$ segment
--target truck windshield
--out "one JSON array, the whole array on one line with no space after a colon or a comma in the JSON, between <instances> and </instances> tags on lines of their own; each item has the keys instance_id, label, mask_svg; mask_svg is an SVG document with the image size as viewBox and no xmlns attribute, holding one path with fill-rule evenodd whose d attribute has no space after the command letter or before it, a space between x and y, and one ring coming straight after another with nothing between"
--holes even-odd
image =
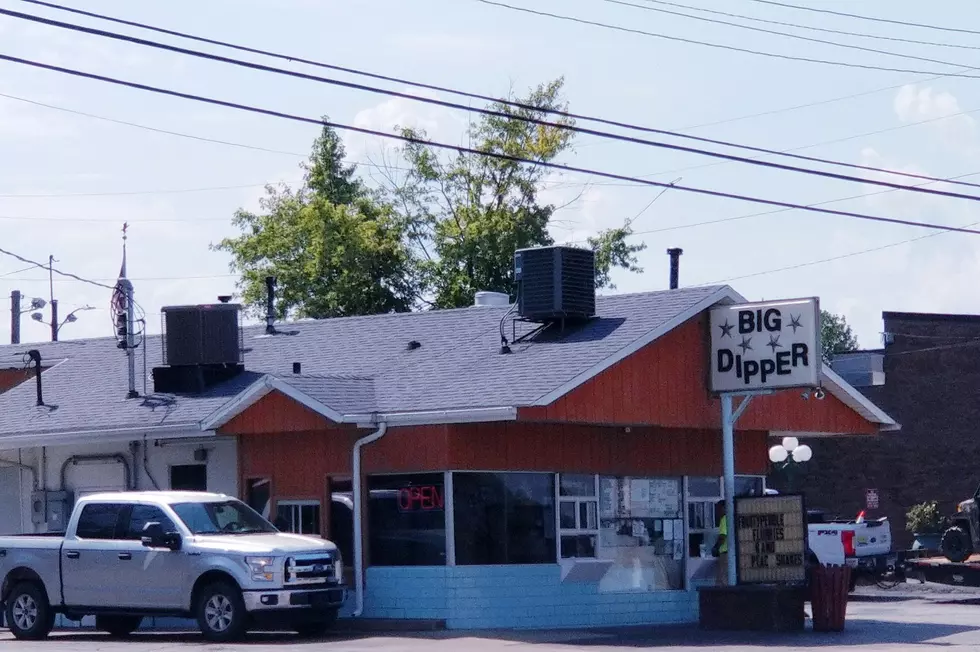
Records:
<instances>
[{"instance_id":1,"label":"truck windshield","mask_svg":"<svg viewBox=\"0 0 980 652\"><path fill-rule=\"evenodd\" d=\"M225 502L181 503L171 505L174 511L192 533L201 535L214 534L240 534L273 533L278 531L259 514L243 503L236 501L223 501Z\"/></svg>"}]
</instances>

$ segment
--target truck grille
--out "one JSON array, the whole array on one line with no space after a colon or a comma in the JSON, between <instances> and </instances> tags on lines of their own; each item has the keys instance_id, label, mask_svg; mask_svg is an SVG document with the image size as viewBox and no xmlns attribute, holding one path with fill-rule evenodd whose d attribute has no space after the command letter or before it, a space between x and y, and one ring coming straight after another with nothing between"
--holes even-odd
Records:
<instances>
[{"instance_id":1,"label":"truck grille","mask_svg":"<svg viewBox=\"0 0 980 652\"><path fill-rule=\"evenodd\" d=\"M299 555L290 557L286 560L285 573L285 581L286 585L336 583L334 560L329 554L321 554Z\"/></svg>"}]
</instances>

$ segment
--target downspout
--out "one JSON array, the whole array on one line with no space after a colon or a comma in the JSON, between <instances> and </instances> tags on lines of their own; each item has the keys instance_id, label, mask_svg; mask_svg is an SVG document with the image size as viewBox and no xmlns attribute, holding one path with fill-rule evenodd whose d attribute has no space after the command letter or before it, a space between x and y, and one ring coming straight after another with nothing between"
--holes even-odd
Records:
<instances>
[{"instance_id":1,"label":"downspout","mask_svg":"<svg viewBox=\"0 0 980 652\"><path fill-rule=\"evenodd\" d=\"M361 449L365 446L381 439L387 433L387 422L378 423L378 429L372 434L357 440L353 447L353 494L354 512L353 517L354 543L354 568L356 605L353 616L358 617L362 615L364 607L363 566L362 482L361 463Z\"/></svg>"}]
</instances>

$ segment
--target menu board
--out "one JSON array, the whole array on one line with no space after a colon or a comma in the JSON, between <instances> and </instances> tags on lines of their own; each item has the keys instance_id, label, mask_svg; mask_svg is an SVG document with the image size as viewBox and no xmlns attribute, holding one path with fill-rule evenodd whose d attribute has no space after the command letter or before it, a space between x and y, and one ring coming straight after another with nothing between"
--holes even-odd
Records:
<instances>
[{"instance_id":1,"label":"menu board","mask_svg":"<svg viewBox=\"0 0 980 652\"><path fill-rule=\"evenodd\" d=\"M799 495L736 497L736 528L738 581L742 584L777 583L796 583L805 581L805 568L807 537L803 497Z\"/></svg>"},{"instance_id":2,"label":"menu board","mask_svg":"<svg viewBox=\"0 0 980 652\"><path fill-rule=\"evenodd\" d=\"M602 477L600 481L600 516L607 518L624 517L669 519L680 518L682 514L681 483L675 478Z\"/></svg>"}]
</instances>

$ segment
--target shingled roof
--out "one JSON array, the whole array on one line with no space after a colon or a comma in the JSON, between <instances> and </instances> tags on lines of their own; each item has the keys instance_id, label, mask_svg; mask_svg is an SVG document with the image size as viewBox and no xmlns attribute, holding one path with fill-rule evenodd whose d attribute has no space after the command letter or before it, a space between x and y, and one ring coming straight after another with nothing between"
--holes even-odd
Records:
<instances>
[{"instance_id":1,"label":"shingled roof","mask_svg":"<svg viewBox=\"0 0 980 652\"><path fill-rule=\"evenodd\" d=\"M0 445L7 448L51 435L112 433L153 436L157 432L207 429L223 423L221 415L230 414L274 389L322 407L321 413L357 423L360 415L522 407L534 405L545 397L575 385L716 303L741 300L727 285L597 297L597 317L583 325L512 345L512 354L500 355L499 328L507 307L483 307L295 322L278 326L279 335L265 336L263 326L244 328L244 373L199 395L155 394L149 371L162 363L160 336L149 336L137 355L137 388L145 396L126 399L128 374L125 356L112 338L0 346L0 368L20 367L26 349L38 348L46 369L42 375L45 406L37 407L34 382L25 382L0 396ZM301 363L301 374L292 374L295 361Z\"/></svg>"}]
</instances>

